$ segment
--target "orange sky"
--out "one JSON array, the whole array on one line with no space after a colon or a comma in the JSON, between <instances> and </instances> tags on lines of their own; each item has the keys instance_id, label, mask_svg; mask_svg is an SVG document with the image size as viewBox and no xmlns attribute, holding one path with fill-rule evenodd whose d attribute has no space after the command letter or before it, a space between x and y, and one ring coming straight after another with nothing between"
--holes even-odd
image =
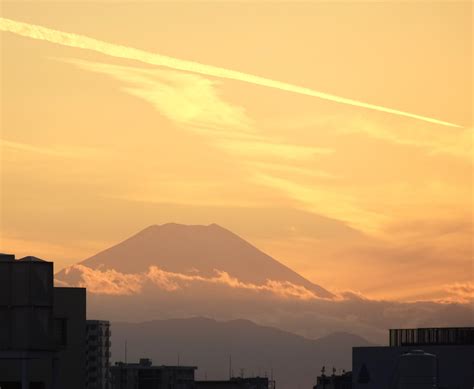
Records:
<instances>
[{"instance_id":1,"label":"orange sky","mask_svg":"<svg viewBox=\"0 0 474 389\"><path fill-rule=\"evenodd\" d=\"M0 250L19 254L32 254L56 261L56 271L119 241L149 225L176 222L191 224L217 223L227 227L318 284L333 290L352 289L374 298L418 299L450 297L460 284L470 289L473 280L472 105L472 6L471 2L417 3L264 3L128 2L38 2L2 2L2 18L79 35L121 46L120 59L103 50L92 51L5 32L5 19L1 23L1 203ZM207 65L193 72L136 59L134 49L178 59ZM329 100L252 82L254 75L336 96ZM340 97L451 124L456 127L348 104ZM229 80L209 66L242 72L243 80Z\"/></svg>"}]
</instances>

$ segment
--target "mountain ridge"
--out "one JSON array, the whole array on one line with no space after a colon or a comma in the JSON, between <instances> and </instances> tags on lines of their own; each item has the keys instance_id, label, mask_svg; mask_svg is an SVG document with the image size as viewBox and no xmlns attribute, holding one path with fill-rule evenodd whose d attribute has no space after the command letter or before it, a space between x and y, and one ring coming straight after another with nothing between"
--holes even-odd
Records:
<instances>
[{"instance_id":1,"label":"mountain ridge","mask_svg":"<svg viewBox=\"0 0 474 389\"><path fill-rule=\"evenodd\" d=\"M121 348L127 340L129 360L136 360L142 357L151 358L155 364L175 364L179 354L180 363L198 366L197 378L201 379L206 376L210 379L226 379L229 373L230 356L236 373L243 369L247 375L269 374L273 371L278 387L282 389L293 389L299 385L303 387L312 387L318 372L322 366L334 366L339 369L351 369L351 349L355 346L374 346L362 337L348 333L329 334L318 339L311 339L269 326L263 326L246 319L235 319L223 321L201 316L192 318L180 319L152 320L140 323L112 322L113 342L113 354L116 360L120 360L123 353Z\"/></svg>"}]
</instances>

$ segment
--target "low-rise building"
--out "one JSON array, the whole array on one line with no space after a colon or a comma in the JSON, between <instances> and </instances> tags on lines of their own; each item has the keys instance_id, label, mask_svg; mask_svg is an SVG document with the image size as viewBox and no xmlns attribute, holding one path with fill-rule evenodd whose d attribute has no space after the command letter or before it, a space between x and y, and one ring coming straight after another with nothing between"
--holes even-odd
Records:
<instances>
[{"instance_id":1,"label":"low-rise building","mask_svg":"<svg viewBox=\"0 0 474 389\"><path fill-rule=\"evenodd\" d=\"M128 363L118 362L111 367L112 389L180 389L195 389L195 371L198 367L190 366L153 366L152 361L144 358L140 359L139 363Z\"/></svg>"},{"instance_id":2,"label":"low-rise building","mask_svg":"<svg viewBox=\"0 0 474 389\"><path fill-rule=\"evenodd\" d=\"M273 381L266 377L234 377L227 380L214 380L196 381L195 389L275 389L274 381Z\"/></svg>"}]
</instances>

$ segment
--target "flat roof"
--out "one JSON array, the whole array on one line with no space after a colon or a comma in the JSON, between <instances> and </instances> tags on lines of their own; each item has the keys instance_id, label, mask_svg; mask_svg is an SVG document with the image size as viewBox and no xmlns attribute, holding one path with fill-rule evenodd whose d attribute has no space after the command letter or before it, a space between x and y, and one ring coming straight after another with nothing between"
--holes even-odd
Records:
<instances>
[{"instance_id":1,"label":"flat roof","mask_svg":"<svg viewBox=\"0 0 474 389\"><path fill-rule=\"evenodd\" d=\"M472 327L466 326L468 327L418 327L412 328L414 327L406 328L392 328L388 330L392 331L409 330L421 330L419 331L428 330L456 330L460 329L461 330L474 330L474 327L470 326Z\"/></svg>"},{"instance_id":2,"label":"flat roof","mask_svg":"<svg viewBox=\"0 0 474 389\"><path fill-rule=\"evenodd\" d=\"M166 365L153 365L149 366L144 364L136 363L129 363L117 362L111 367L130 368L155 369L163 369L176 370L185 369L189 370L191 369L196 370L199 368L196 366L188 366Z\"/></svg>"}]
</instances>

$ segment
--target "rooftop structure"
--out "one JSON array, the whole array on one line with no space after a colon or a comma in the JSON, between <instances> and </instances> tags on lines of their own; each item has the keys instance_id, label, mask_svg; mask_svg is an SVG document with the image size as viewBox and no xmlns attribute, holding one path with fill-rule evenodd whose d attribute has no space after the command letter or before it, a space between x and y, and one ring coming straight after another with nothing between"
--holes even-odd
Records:
<instances>
[{"instance_id":1,"label":"rooftop structure","mask_svg":"<svg viewBox=\"0 0 474 389\"><path fill-rule=\"evenodd\" d=\"M390 343L390 347L407 346L440 345L474 345L474 327L449 327L447 328L426 328L404 329L390 329L389 333Z\"/></svg>"},{"instance_id":2,"label":"rooftop structure","mask_svg":"<svg viewBox=\"0 0 474 389\"><path fill-rule=\"evenodd\" d=\"M340 375L335 374L335 368L332 375L326 375L323 368L322 375L317 377L317 382L313 389L352 389L352 372L344 372Z\"/></svg>"},{"instance_id":3,"label":"rooftop structure","mask_svg":"<svg viewBox=\"0 0 474 389\"><path fill-rule=\"evenodd\" d=\"M470 327L455 327L447 328L390 329L390 347L354 347L352 361L353 389L398 389L402 388L431 389L435 388L450 389L472 389L474 385L474 344L473 340L474 328Z\"/></svg>"}]
</instances>

